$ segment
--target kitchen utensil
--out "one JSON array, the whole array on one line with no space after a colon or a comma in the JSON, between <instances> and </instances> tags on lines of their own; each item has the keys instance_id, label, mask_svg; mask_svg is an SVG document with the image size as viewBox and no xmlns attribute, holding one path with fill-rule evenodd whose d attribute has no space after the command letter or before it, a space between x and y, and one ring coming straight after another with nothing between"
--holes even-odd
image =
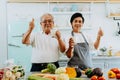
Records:
<instances>
[{"instance_id":1,"label":"kitchen utensil","mask_svg":"<svg viewBox=\"0 0 120 80\"><path fill-rule=\"evenodd\" d=\"M120 34L120 25L118 21L117 24L119 29L118 34Z\"/></svg>"}]
</instances>

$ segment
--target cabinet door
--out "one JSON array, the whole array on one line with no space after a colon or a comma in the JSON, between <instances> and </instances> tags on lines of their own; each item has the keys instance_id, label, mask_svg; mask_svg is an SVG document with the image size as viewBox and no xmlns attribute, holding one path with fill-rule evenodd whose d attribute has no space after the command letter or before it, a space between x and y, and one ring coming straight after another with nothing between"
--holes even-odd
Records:
<instances>
[{"instance_id":1,"label":"cabinet door","mask_svg":"<svg viewBox=\"0 0 120 80\"><path fill-rule=\"evenodd\" d=\"M14 59L15 64L20 65L21 65L26 68L27 68L26 71L27 71L31 70L28 68L30 68L30 64L31 52L31 47L28 47L22 44L22 35L25 31L23 30L25 30L24 25L25 27L24 23L18 22L11 22L10 24L9 22L9 27L10 29L8 31L8 59ZM27 25L26 26L27 28Z\"/></svg>"},{"instance_id":2,"label":"cabinet door","mask_svg":"<svg viewBox=\"0 0 120 80\"><path fill-rule=\"evenodd\" d=\"M93 65L93 67L96 68L97 67L102 69L103 70L105 68L107 68L107 65L105 65L105 61L104 58L95 57L92 59Z\"/></svg>"},{"instance_id":3,"label":"cabinet door","mask_svg":"<svg viewBox=\"0 0 120 80\"><path fill-rule=\"evenodd\" d=\"M104 63L93 63L93 68L97 68L97 67L102 69L103 71L104 67Z\"/></svg>"},{"instance_id":4,"label":"cabinet door","mask_svg":"<svg viewBox=\"0 0 120 80\"><path fill-rule=\"evenodd\" d=\"M38 12L38 5L26 4L16 4L18 3L12 4L11 3L9 4L8 2L7 6L7 10L8 14L7 12L8 30L8 59L14 59L15 64L19 65L23 65L21 66L25 67L26 72L27 71L30 71L31 63L31 56L32 50L31 46L27 46L22 44L22 36L28 29L30 20L33 20L31 19L35 17L30 14L33 14ZM38 24L36 26L34 30L35 31L40 30L40 26L39 22L37 22L37 19L35 19L35 23L36 25L36 21ZM31 10L35 10L33 11L31 13ZM32 6L37 6L37 8L35 7ZM35 16L37 16L36 14ZM34 9L31 9L32 8Z\"/></svg>"},{"instance_id":5,"label":"cabinet door","mask_svg":"<svg viewBox=\"0 0 120 80\"><path fill-rule=\"evenodd\" d=\"M109 67L109 69L114 68L120 68L120 62L110 62L108 63L109 65L108 69Z\"/></svg>"},{"instance_id":6,"label":"cabinet door","mask_svg":"<svg viewBox=\"0 0 120 80\"><path fill-rule=\"evenodd\" d=\"M106 2L106 0L56 0L58 1L54 0L6 0L9 2ZM110 0L113 1L118 1L116 0Z\"/></svg>"},{"instance_id":7,"label":"cabinet door","mask_svg":"<svg viewBox=\"0 0 120 80\"><path fill-rule=\"evenodd\" d=\"M116 3L120 2L120 0L108 0L111 2L116 2Z\"/></svg>"}]
</instances>

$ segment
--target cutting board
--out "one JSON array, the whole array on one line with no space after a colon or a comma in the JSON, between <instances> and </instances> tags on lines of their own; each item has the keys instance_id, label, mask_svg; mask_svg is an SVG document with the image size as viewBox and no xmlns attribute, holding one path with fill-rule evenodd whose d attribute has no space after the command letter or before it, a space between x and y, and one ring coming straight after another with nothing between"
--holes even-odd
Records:
<instances>
[{"instance_id":1,"label":"cutting board","mask_svg":"<svg viewBox=\"0 0 120 80\"><path fill-rule=\"evenodd\" d=\"M37 74L33 74L29 76L28 75L28 80L53 80L53 79L41 77L47 75L52 75L54 77L57 75L53 74L43 74L39 73ZM88 80L88 78L70 78L70 80Z\"/></svg>"}]
</instances>

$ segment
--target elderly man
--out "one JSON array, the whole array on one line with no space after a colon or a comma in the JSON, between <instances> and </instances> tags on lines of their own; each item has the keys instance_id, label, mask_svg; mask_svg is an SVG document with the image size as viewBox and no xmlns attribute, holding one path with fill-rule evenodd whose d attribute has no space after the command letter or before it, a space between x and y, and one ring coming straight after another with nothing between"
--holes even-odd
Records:
<instances>
[{"instance_id":1,"label":"elderly man","mask_svg":"<svg viewBox=\"0 0 120 80\"><path fill-rule=\"evenodd\" d=\"M29 24L29 28L27 32L23 35L22 43L27 45L31 45L33 49L32 53L32 57L31 62L32 60L32 66L31 70L32 72L35 71L42 71L40 70L45 69L48 63L52 63L56 65L58 68L59 66L58 62L60 54L59 51L64 52L65 50L65 45L62 39L61 40L61 35L59 31L58 30L54 32L54 36L53 33L54 21L54 19L52 15L47 13L48 14L44 14L41 18L41 20L40 24L42 28L42 32L40 32L32 33L33 30L35 26L34 21L34 19L32 19L32 20Z\"/></svg>"}]
</instances>

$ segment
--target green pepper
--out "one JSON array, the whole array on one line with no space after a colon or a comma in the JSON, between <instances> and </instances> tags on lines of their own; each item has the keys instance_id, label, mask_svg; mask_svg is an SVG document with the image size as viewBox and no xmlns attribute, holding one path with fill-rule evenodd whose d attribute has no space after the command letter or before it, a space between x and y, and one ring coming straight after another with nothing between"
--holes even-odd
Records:
<instances>
[{"instance_id":1,"label":"green pepper","mask_svg":"<svg viewBox=\"0 0 120 80\"><path fill-rule=\"evenodd\" d=\"M91 78L93 76L92 73L93 72L89 72L87 75L88 78Z\"/></svg>"},{"instance_id":2,"label":"green pepper","mask_svg":"<svg viewBox=\"0 0 120 80\"><path fill-rule=\"evenodd\" d=\"M92 75L92 69L87 69L85 72L85 73L89 79Z\"/></svg>"},{"instance_id":3,"label":"green pepper","mask_svg":"<svg viewBox=\"0 0 120 80\"><path fill-rule=\"evenodd\" d=\"M92 71L92 69L87 69L85 72L86 75L90 74Z\"/></svg>"}]
</instances>

